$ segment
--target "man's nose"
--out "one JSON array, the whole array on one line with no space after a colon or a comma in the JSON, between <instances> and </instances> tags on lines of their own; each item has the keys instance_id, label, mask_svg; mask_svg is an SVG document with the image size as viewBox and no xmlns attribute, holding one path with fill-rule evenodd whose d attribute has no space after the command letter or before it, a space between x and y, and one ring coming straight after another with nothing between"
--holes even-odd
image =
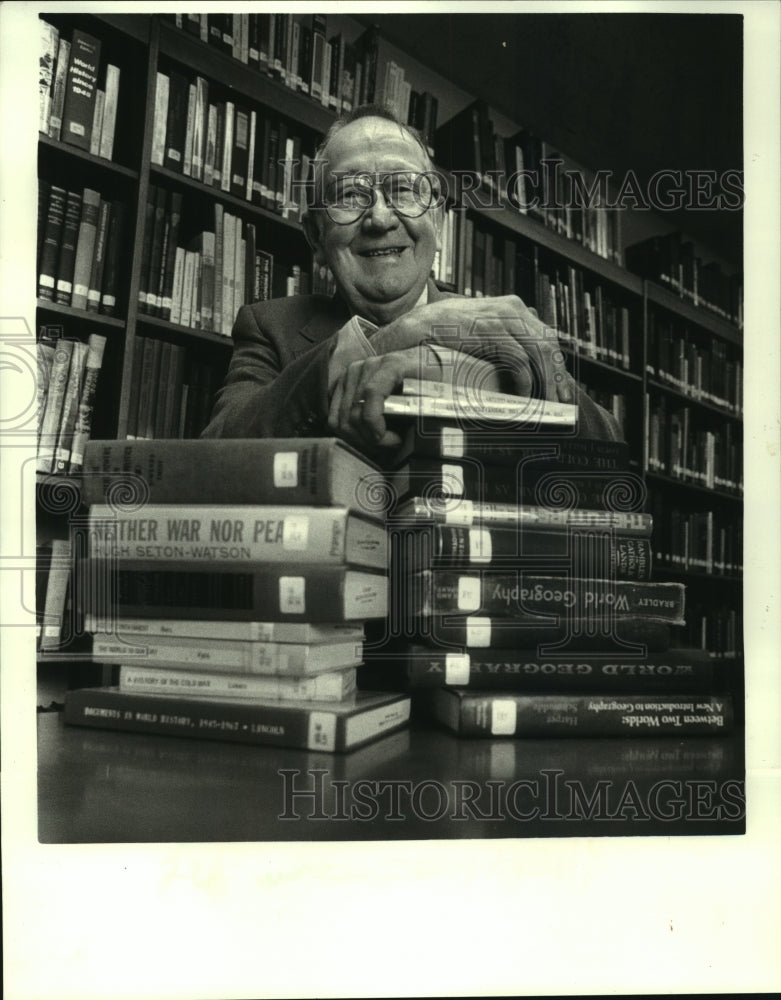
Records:
<instances>
[{"instance_id":1,"label":"man's nose","mask_svg":"<svg viewBox=\"0 0 781 1000\"><path fill-rule=\"evenodd\" d=\"M373 203L364 216L364 224L371 228L375 228L384 230L394 228L399 224L398 216L395 210L390 205L382 188L376 186L373 190Z\"/></svg>"}]
</instances>

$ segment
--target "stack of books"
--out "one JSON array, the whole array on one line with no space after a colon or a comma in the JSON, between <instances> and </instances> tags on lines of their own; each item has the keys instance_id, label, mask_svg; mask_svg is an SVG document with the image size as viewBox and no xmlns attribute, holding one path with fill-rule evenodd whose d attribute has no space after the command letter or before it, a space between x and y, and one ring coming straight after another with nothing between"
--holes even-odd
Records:
<instances>
[{"instance_id":1,"label":"stack of books","mask_svg":"<svg viewBox=\"0 0 781 1000\"><path fill-rule=\"evenodd\" d=\"M670 649L671 627L684 625L684 585L651 580L651 515L637 509L642 498L641 484L627 469L626 445L574 437L576 406L459 390L407 379L402 397L387 400L387 414L415 413L401 452L404 462L389 474L399 501L391 520L393 613L387 637L370 651L376 681L392 687L403 673L405 688L429 703L437 720L462 736L554 736L722 733L731 726L730 698L715 694L711 659L705 650Z\"/></svg>"},{"instance_id":2,"label":"stack of books","mask_svg":"<svg viewBox=\"0 0 781 1000\"><path fill-rule=\"evenodd\" d=\"M364 623L387 616L387 539L382 507L368 512L363 489L381 474L351 448L334 439L273 439L224 441L94 441L85 459L84 498L89 505L89 560L92 591L87 627L93 634L93 660L119 668L117 687L74 690L67 694L66 723L332 751L354 749L406 724L409 713L409 697L357 690L356 673L361 662Z\"/></svg>"}]
</instances>

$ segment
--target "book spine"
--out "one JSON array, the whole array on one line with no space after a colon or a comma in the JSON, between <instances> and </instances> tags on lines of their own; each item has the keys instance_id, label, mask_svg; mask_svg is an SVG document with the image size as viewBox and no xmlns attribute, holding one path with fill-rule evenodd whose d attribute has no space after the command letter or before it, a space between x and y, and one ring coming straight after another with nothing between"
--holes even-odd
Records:
<instances>
[{"instance_id":1,"label":"book spine","mask_svg":"<svg viewBox=\"0 0 781 1000\"><path fill-rule=\"evenodd\" d=\"M58 29L42 20L39 24L40 36L39 81L39 131L47 135L51 116L52 91L59 36Z\"/></svg>"},{"instance_id":2,"label":"book spine","mask_svg":"<svg viewBox=\"0 0 781 1000\"><path fill-rule=\"evenodd\" d=\"M575 618L549 625L539 625L539 616L528 616L522 620L497 617L470 615L449 615L416 620L418 636L435 645L455 648L480 649L495 648L516 650L534 648L543 643L555 643L557 650L576 649L580 655L586 652L604 656L614 651L617 656L626 656L628 650L635 654L664 652L669 649L671 632L669 624L646 618L617 618L608 624L608 630L596 628L594 619Z\"/></svg>"},{"instance_id":3,"label":"book spine","mask_svg":"<svg viewBox=\"0 0 781 1000\"><path fill-rule=\"evenodd\" d=\"M52 471L57 474L63 474L67 472L70 458L70 453L77 416L85 366L88 349L86 345L80 342L75 342L72 349L70 366L64 394L56 447L52 464Z\"/></svg>"},{"instance_id":4,"label":"book spine","mask_svg":"<svg viewBox=\"0 0 781 1000\"><path fill-rule=\"evenodd\" d=\"M684 587L679 584L584 579L537 575L525 572L502 573L487 571L480 574L442 571L424 571L408 579L408 599L417 612L425 614L470 613L496 614L513 617L517 614L597 614L623 616L642 616L675 624L684 624Z\"/></svg>"},{"instance_id":5,"label":"book spine","mask_svg":"<svg viewBox=\"0 0 781 1000\"><path fill-rule=\"evenodd\" d=\"M442 499L427 497L416 497L401 506L394 514L394 522L400 524L433 522L469 527L478 524L501 527L522 526L531 526L546 530L567 530L571 528L587 528L599 530L613 530L617 532L645 537L650 536L653 522L651 514L640 512L627 512L579 509L557 510L551 508L513 504L481 503L460 498Z\"/></svg>"},{"instance_id":6,"label":"book spine","mask_svg":"<svg viewBox=\"0 0 781 1000\"><path fill-rule=\"evenodd\" d=\"M48 576L40 641L40 649L56 649L61 642L71 569L72 549L70 540L54 539L51 544L51 562Z\"/></svg>"},{"instance_id":7,"label":"book spine","mask_svg":"<svg viewBox=\"0 0 781 1000\"><path fill-rule=\"evenodd\" d=\"M90 275L86 307L88 311L97 312L99 311L107 246L110 228L111 203L105 199L101 199L95 241L94 253Z\"/></svg>"},{"instance_id":8,"label":"book spine","mask_svg":"<svg viewBox=\"0 0 781 1000\"><path fill-rule=\"evenodd\" d=\"M111 160L113 156L119 89L120 71L118 67L112 64L108 64L106 70L106 94L103 121L100 138L99 156Z\"/></svg>"},{"instance_id":9,"label":"book spine","mask_svg":"<svg viewBox=\"0 0 781 1000\"><path fill-rule=\"evenodd\" d=\"M116 313L120 278L120 262L123 246L125 215L125 204L120 201L112 201L111 205L109 234L107 247L100 307L101 314L112 316Z\"/></svg>"},{"instance_id":10,"label":"book spine","mask_svg":"<svg viewBox=\"0 0 781 1000\"><path fill-rule=\"evenodd\" d=\"M158 71L156 75L156 82L152 145L151 152L151 164L163 166L166 154L166 137L168 117L170 79L167 74Z\"/></svg>"},{"instance_id":11,"label":"book spine","mask_svg":"<svg viewBox=\"0 0 781 1000\"><path fill-rule=\"evenodd\" d=\"M80 30L74 30L71 41L71 49L67 74L61 137L63 141L89 152L91 144L91 137L97 86L98 71L100 62L101 42L92 36Z\"/></svg>"},{"instance_id":12,"label":"book spine","mask_svg":"<svg viewBox=\"0 0 781 1000\"><path fill-rule=\"evenodd\" d=\"M145 619L124 617L120 619L98 616L88 613L85 620L85 631L104 634L131 642L142 636L164 638L169 644L174 640L226 640L236 642L268 643L289 649L295 646L328 645L351 642L356 649L360 648L364 638L362 626L328 623L296 623L259 621L225 622L201 620Z\"/></svg>"},{"instance_id":13,"label":"book spine","mask_svg":"<svg viewBox=\"0 0 781 1000\"><path fill-rule=\"evenodd\" d=\"M357 706L355 712L348 714L314 707L263 703L245 704L227 699L223 701L203 701L179 696L135 695L109 688L83 688L69 691L66 697L64 717L65 724L167 735L176 735L262 745L272 745L332 752L339 752L359 746L406 724L409 717L409 698L394 698L377 705Z\"/></svg>"},{"instance_id":14,"label":"book spine","mask_svg":"<svg viewBox=\"0 0 781 1000\"><path fill-rule=\"evenodd\" d=\"M70 305L73 289L73 279L81 213L82 193L77 191L68 191L58 259L55 300L59 304Z\"/></svg>"},{"instance_id":15,"label":"book spine","mask_svg":"<svg viewBox=\"0 0 781 1000\"><path fill-rule=\"evenodd\" d=\"M352 516L345 509L292 506L231 506L209 507L186 505L146 506L137 512L117 513L111 507L95 504L90 509L90 551L95 558L143 559L162 564L178 560L192 560L193 564L212 566L239 565L252 568L253 564L314 562L341 565L348 563L387 568L387 541L384 526Z\"/></svg>"},{"instance_id":16,"label":"book spine","mask_svg":"<svg viewBox=\"0 0 781 1000\"><path fill-rule=\"evenodd\" d=\"M55 451L71 358L74 345L73 341L61 339L57 341L51 372L46 403L38 446L37 461L37 471L47 473L52 471Z\"/></svg>"},{"instance_id":17,"label":"book spine","mask_svg":"<svg viewBox=\"0 0 781 1000\"><path fill-rule=\"evenodd\" d=\"M71 304L73 308L86 309L98 223L101 202L100 193L85 187L82 197L81 218L75 255Z\"/></svg>"},{"instance_id":18,"label":"book spine","mask_svg":"<svg viewBox=\"0 0 781 1000\"><path fill-rule=\"evenodd\" d=\"M557 532L551 531L499 529L437 525L429 532L418 528L404 552L404 570L451 567L472 568L476 566L517 568L519 560L543 558L569 563L576 558L583 561L590 559L607 570L609 575L618 579L643 581L651 579L652 553L650 539L585 531Z\"/></svg>"},{"instance_id":19,"label":"book spine","mask_svg":"<svg viewBox=\"0 0 781 1000\"><path fill-rule=\"evenodd\" d=\"M702 695L690 697L676 695L655 697L632 695L576 695L482 696L476 694L463 696L455 710L458 731L461 736L528 737L593 736L621 735L625 736L719 734L729 732L732 727L732 705L727 697ZM448 701L456 696L449 692L436 692L437 706L435 711L441 721L445 721Z\"/></svg>"},{"instance_id":20,"label":"book spine","mask_svg":"<svg viewBox=\"0 0 781 1000\"><path fill-rule=\"evenodd\" d=\"M336 566L314 566L306 564L291 571L288 567L268 565L248 572L244 569L204 571L182 562L169 563L162 570L143 560L127 560L115 571L118 597L117 608L121 616L144 617L164 615L177 618L210 617L220 620L259 620L342 622L385 617L387 613L387 577L379 574L346 569ZM104 580L113 567L102 560L90 560L89 569L96 581Z\"/></svg>"},{"instance_id":21,"label":"book spine","mask_svg":"<svg viewBox=\"0 0 781 1000\"><path fill-rule=\"evenodd\" d=\"M679 690L706 691L712 689L714 670L710 657L704 651L672 650L655 658L607 660L584 654L556 655L543 659L537 657L534 650L501 652L493 649L485 651L444 651L417 646L405 657L407 684L412 688L464 687L534 692L606 693L623 691L638 695L646 692Z\"/></svg>"},{"instance_id":22,"label":"book spine","mask_svg":"<svg viewBox=\"0 0 781 1000\"><path fill-rule=\"evenodd\" d=\"M71 44L66 38L60 38L57 57L56 71L54 81L48 132L49 137L57 140L61 139L65 97L67 86L67 74L70 57Z\"/></svg>"},{"instance_id":23,"label":"book spine","mask_svg":"<svg viewBox=\"0 0 781 1000\"><path fill-rule=\"evenodd\" d=\"M61 238L66 209L66 201L67 195L65 189L52 185L50 191L39 267L38 288L38 296L49 300L54 300Z\"/></svg>"},{"instance_id":24,"label":"book spine","mask_svg":"<svg viewBox=\"0 0 781 1000\"><path fill-rule=\"evenodd\" d=\"M540 424L551 426L574 427L577 419L577 408L572 405L521 397L513 397L514 402L510 403L477 400L468 394L454 394L452 398L414 395L391 395L384 400L383 414L395 416L433 417L451 420L473 419L486 422L493 421L535 427Z\"/></svg>"},{"instance_id":25,"label":"book spine","mask_svg":"<svg viewBox=\"0 0 781 1000\"><path fill-rule=\"evenodd\" d=\"M308 678L271 677L213 673L173 669L126 666L120 666L119 691L203 697L283 700L303 702L316 701L334 702L343 700L355 691L355 670L334 671Z\"/></svg>"},{"instance_id":26,"label":"book spine","mask_svg":"<svg viewBox=\"0 0 781 1000\"><path fill-rule=\"evenodd\" d=\"M84 451L90 435L98 380L103 361L106 337L92 333L89 337L84 377L74 429L69 461L68 472L72 474L82 470Z\"/></svg>"},{"instance_id":27,"label":"book spine","mask_svg":"<svg viewBox=\"0 0 781 1000\"><path fill-rule=\"evenodd\" d=\"M40 444L41 433L53 363L55 354L55 345L38 340L36 345L37 365L36 401L37 405L37 439Z\"/></svg>"}]
</instances>

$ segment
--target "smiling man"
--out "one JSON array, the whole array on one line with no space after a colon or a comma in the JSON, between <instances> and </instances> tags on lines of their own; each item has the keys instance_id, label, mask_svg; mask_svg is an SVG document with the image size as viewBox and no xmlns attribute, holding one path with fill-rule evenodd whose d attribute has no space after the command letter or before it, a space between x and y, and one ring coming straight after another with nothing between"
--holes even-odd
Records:
<instances>
[{"instance_id":1,"label":"smiling man","mask_svg":"<svg viewBox=\"0 0 781 1000\"><path fill-rule=\"evenodd\" d=\"M331 127L315 159L314 187L303 225L317 263L330 267L338 291L334 297L300 296L242 306L233 329L234 351L224 386L220 390L205 437L281 437L338 435L377 459L399 442L383 417L383 401L408 376L447 379L456 370L462 380L479 380L481 387L579 404L579 434L613 441L622 437L615 420L579 390L565 368L557 340L516 295L475 299L440 292L429 276L440 237L444 210L433 166L419 136L384 109L365 105Z\"/></svg>"}]
</instances>

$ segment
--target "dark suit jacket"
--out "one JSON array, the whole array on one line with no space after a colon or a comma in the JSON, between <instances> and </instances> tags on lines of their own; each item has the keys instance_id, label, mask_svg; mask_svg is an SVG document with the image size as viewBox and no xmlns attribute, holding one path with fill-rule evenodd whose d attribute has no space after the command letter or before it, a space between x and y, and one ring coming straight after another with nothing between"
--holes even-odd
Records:
<instances>
[{"instance_id":1,"label":"dark suit jacket","mask_svg":"<svg viewBox=\"0 0 781 1000\"><path fill-rule=\"evenodd\" d=\"M335 335L351 316L342 299L314 295L277 299L242 307L238 312L232 333L234 350L225 382L217 395L212 417L202 436L213 438L332 436L327 426L328 408L328 366L336 341ZM579 436L621 441L622 434L614 418L579 391ZM429 302L448 297L429 281Z\"/></svg>"}]
</instances>

